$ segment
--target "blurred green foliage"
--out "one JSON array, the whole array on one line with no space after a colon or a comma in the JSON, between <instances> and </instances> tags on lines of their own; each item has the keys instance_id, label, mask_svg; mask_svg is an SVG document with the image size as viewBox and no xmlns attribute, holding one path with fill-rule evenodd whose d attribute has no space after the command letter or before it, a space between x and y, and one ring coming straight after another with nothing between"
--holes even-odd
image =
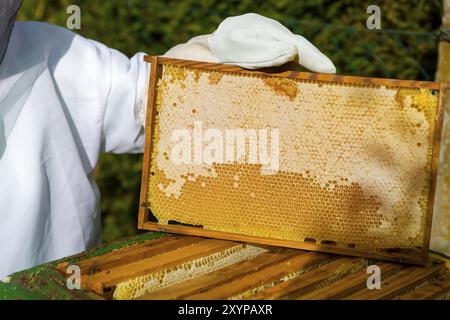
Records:
<instances>
[{"instance_id":1,"label":"blurred green foliage","mask_svg":"<svg viewBox=\"0 0 450 320\"><path fill-rule=\"evenodd\" d=\"M437 45L436 30L440 27L441 0L399 0L395 1L355 0L268 0L264 1L248 0L239 1L187 0L79 0L25 0L18 20L37 20L65 26L68 15L65 11L69 5L77 4L81 9L81 30L77 30L81 35L94 39L119 50L130 56L139 51L155 54L162 54L171 47L179 43L185 42L194 36L213 32L224 18L248 12L255 12L279 21L295 33L303 35L330 57L337 67L338 73L406 79L433 80L436 66ZM103 238L106 242L136 233L136 223L142 159L140 155L108 155L102 155L97 171L98 182L102 193ZM370 30L366 29L367 6L377 4L381 9L381 30Z\"/></svg>"}]
</instances>

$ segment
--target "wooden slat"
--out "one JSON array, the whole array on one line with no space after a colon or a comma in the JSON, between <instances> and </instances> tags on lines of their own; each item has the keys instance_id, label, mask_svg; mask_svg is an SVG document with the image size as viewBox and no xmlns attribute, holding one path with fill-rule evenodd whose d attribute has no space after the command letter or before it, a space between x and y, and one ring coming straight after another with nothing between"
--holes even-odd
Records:
<instances>
[{"instance_id":1,"label":"wooden slat","mask_svg":"<svg viewBox=\"0 0 450 320\"><path fill-rule=\"evenodd\" d=\"M369 276L365 268L363 270L347 276L337 281L319 289L311 292L302 296L301 299L306 300L323 300L327 299L332 300L341 299L349 295L367 288L367 280ZM382 276L388 277L406 267L408 266L393 263L384 262L377 264L380 268Z\"/></svg>"},{"instance_id":2,"label":"wooden slat","mask_svg":"<svg viewBox=\"0 0 450 320\"><path fill-rule=\"evenodd\" d=\"M297 255L291 258L269 266L265 268L230 281L224 284L216 286L205 292L200 292L186 297L186 299L227 299L265 284L269 284L274 281L278 281L285 276L290 273L313 267L325 262L330 259L330 255L310 252L305 254Z\"/></svg>"},{"instance_id":3,"label":"wooden slat","mask_svg":"<svg viewBox=\"0 0 450 320\"><path fill-rule=\"evenodd\" d=\"M450 276L443 261L435 258L425 267L417 267L403 264L375 261L369 263L380 266L382 279L381 290L367 290L366 283L368 276L365 266L369 260L275 247L264 247L268 252L247 260L173 284L138 298L141 299L226 299L238 296L246 292L245 299L422 299L433 299L440 298L450 291ZM83 287L89 289L95 298L112 298L112 290L115 285L126 280L179 266L184 263L219 252L240 244L240 243L184 236L174 236L161 239L150 240L138 245L122 248L94 258L83 259L79 264L83 270L89 270L95 262L100 267L92 274L84 275L82 281ZM305 272L283 282L279 280L301 269ZM351 268L355 266L363 269Z\"/></svg>"},{"instance_id":4,"label":"wooden slat","mask_svg":"<svg viewBox=\"0 0 450 320\"><path fill-rule=\"evenodd\" d=\"M428 300L440 298L447 293L447 297L449 297L450 289L450 274L448 271L447 274L442 276L411 291L397 298L404 300Z\"/></svg>"},{"instance_id":5,"label":"wooden slat","mask_svg":"<svg viewBox=\"0 0 450 320\"><path fill-rule=\"evenodd\" d=\"M166 236L149 242L115 250L106 254L81 261L77 265L80 269L82 275L92 275L99 272L144 259L173 250L206 240L205 238L176 235L174 236ZM65 265L58 265L58 269L65 273L67 266Z\"/></svg>"},{"instance_id":6,"label":"wooden slat","mask_svg":"<svg viewBox=\"0 0 450 320\"><path fill-rule=\"evenodd\" d=\"M112 269L102 271L94 275L87 277L83 277L82 282L85 287L98 293L102 294L105 288L110 287L116 284L139 276L164 270L198 258L210 255L219 251L227 249L237 245L236 243L227 241L210 239L194 244L187 248L179 248L162 254L138 261Z\"/></svg>"},{"instance_id":7,"label":"wooden slat","mask_svg":"<svg viewBox=\"0 0 450 320\"><path fill-rule=\"evenodd\" d=\"M340 274L344 274L351 271L349 270L358 265L362 265L366 259L360 258L356 258L342 257L337 260L319 267L313 270L287 281L282 282L263 291L258 294L251 297L251 299L261 300L264 299L269 299L294 298L306 293L323 282Z\"/></svg>"},{"instance_id":8,"label":"wooden slat","mask_svg":"<svg viewBox=\"0 0 450 320\"><path fill-rule=\"evenodd\" d=\"M411 267L403 270L394 276L381 281L381 289L375 289L371 290L363 289L345 298L345 299L360 300L390 299L412 288L437 275L444 270L442 264L437 265L432 265L428 267Z\"/></svg>"},{"instance_id":9,"label":"wooden slat","mask_svg":"<svg viewBox=\"0 0 450 320\"><path fill-rule=\"evenodd\" d=\"M295 256L298 256L306 254L306 252L290 249L275 248L268 252L249 260L243 261L233 265L225 267L219 270L208 273L199 277L176 284L155 292L143 296L138 299L185 299L190 296L209 291L214 288L225 284L231 281L238 280L243 277L264 269L268 267L282 262Z\"/></svg>"}]
</instances>

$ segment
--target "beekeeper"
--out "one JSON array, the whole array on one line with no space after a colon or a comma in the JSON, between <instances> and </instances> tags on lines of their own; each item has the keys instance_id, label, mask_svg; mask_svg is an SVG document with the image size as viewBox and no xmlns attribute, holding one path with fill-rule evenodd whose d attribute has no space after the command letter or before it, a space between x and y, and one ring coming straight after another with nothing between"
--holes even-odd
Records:
<instances>
[{"instance_id":1,"label":"beekeeper","mask_svg":"<svg viewBox=\"0 0 450 320\"><path fill-rule=\"evenodd\" d=\"M101 233L99 206L100 195L93 173L101 152L126 153L143 153L144 136L141 121L145 103L149 65L143 61L143 53L138 53L129 60L125 55L98 42L86 39L61 27L35 22L14 22L21 0L1 0L0 5L0 279L9 274L42 263L80 252L99 244ZM212 35L196 37L187 43L172 48L166 55L173 57L214 62L232 63L249 68L255 68L279 65L294 59L312 71L334 73L335 69L331 61L305 39L292 33L276 21L254 14L227 18Z\"/></svg>"}]
</instances>

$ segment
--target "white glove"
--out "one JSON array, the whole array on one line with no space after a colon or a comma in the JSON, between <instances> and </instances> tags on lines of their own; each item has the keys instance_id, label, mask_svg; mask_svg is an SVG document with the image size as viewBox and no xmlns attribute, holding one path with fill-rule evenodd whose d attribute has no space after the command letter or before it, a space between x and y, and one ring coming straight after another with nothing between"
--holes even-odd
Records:
<instances>
[{"instance_id":1,"label":"white glove","mask_svg":"<svg viewBox=\"0 0 450 320\"><path fill-rule=\"evenodd\" d=\"M242 15L228 18L224 20L213 34L198 36L183 44L177 45L166 52L165 56L175 58L209 62L233 64L250 69L256 69L266 67L278 66L297 58L298 63L311 71L325 73L335 73L336 69L332 62L312 44L302 36L294 34L278 22L254 13L249 13Z\"/></svg>"},{"instance_id":2,"label":"white glove","mask_svg":"<svg viewBox=\"0 0 450 320\"><path fill-rule=\"evenodd\" d=\"M249 69L278 66L290 61L297 59L298 63L311 71L325 73L335 73L336 69L332 62L313 45L307 40L301 36L294 34L278 22L254 13L250 13L228 18L221 23L216 31L212 34L198 36L193 38L186 43L180 44L167 51L164 56L174 58L208 62L234 64ZM140 124L145 125L146 104L147 98L146 96L138 114Z\"/></svg>"}]
</instances>

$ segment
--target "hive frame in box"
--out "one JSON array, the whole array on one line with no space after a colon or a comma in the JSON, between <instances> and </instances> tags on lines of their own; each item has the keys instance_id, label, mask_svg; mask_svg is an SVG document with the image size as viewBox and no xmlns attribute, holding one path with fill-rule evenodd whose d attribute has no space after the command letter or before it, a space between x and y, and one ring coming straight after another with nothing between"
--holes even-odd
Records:
<instances>
[{"instance_id":1,"label":"hive frame in box","mask_svg":"<svg viewBox=\"0 0 450 320\"><path fill-rule=\"evenodd\" d=\"M138 228L149 230L215 238L259 244L270 245L324 252L357 256L416 264L425 265L428 258L435 190L438 165L441 134L443 122L443 108L445 94L450 85L444 83L360 77L291 71L276 72L250 71L232 65L209 63L152 56L145 56L145 61L151 64L145 132L146 138L143 162ZM218 71L228 73L259 75L268 75L275 77L308 80L319 82L360 85L372 85L402 88L419 88L439 90L438 105L432 148L433 147L430 176L430 191L428 195L428 202L424 241L421 248L406 250L367 250L351 247L339 247L331 244L302 242L244 235L236 233L208 230L192 226L178 225L163 225L150 221L151 212L148 206L147 199L152 150L152 143L155 129L153 124L156 114L156 98L158 81L162 76L163 65L174 65L208 71Z\"/></svg>"}]
</instances>

